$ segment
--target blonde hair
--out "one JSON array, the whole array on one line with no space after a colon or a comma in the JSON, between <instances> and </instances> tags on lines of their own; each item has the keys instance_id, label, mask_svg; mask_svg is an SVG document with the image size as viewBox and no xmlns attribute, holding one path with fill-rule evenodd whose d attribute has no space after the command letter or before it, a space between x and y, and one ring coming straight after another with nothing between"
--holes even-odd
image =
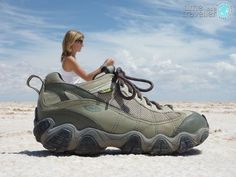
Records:
<instances>
[{"instance_id":1,"label":"blonde hair","mask_svg":"<svg viewBox=\"0 0 236 177\"><path fill-rule=\"evenodd\" d=\"M72 46L75 42L77 40L84 40L84 36L83 33L82 33L78 31L73 30L69 30L65 35L62 43L62 48L61 61L62 61L64 56L70 56L72 53Z\"/></svg>"}]
</instances>

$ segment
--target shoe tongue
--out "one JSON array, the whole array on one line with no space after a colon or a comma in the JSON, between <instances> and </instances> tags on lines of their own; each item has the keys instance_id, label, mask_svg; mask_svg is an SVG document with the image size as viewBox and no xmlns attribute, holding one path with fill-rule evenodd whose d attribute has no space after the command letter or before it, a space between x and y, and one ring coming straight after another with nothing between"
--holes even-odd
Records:
<instances>
[{"instance_id":1,"label":"shoe tongue","mask_svg":"<svg viewBox=\"0 0 236 177\"><path fill-rule=\"evenodd\" d=\"M105 93L110 91L112 86L112 80L114 76L114 74L107 74L103 73L105 74L98 76L93 80L82 83L78 85L80 87L90 92L90 93L94 93L98 92Z\"/></svg>"},{"instance_id":2,"label":"shoe tongue","mask_svg":"<svg viewBox=\"0 0 236 177\"><path fill-rule=\"evenodd\" d=\"M94 77L93 81L94 80L95 80L105 75L107 73L104 72L102 72L98 74Z\"/></svg>"}]
</instances>

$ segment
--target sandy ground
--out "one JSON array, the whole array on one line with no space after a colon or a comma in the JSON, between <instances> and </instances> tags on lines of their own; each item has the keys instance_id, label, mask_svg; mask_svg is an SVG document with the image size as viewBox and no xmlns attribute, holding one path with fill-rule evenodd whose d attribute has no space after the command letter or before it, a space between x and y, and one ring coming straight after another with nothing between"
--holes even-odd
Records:
<instances>
[{"instance_id":1,"label":"sandy ground","mask_svg":"<svg viewBox=\"0 0 236 177\"><path fill-rule=\"evenodd\" d=\"M183 102L173 103L176 109L185 109L198 111L206 115L210 125L210 134L207 140L201 145L186 153L181 155L163 156L133 155L124 155L120 154L119 150L110 147L105 153L97 157L82 157L74 155L56 155L45 150L41 144L37 143L32 133L34 112L35 103L0 103L0 177L53 177L64 177L68 176L73 177L90 177L99 176L103 177L120 176L135 176L156 177L156 176L171 177L236 177L236 171L236 103L224 102L193 103Z\"/></svg>"}]
</instances>

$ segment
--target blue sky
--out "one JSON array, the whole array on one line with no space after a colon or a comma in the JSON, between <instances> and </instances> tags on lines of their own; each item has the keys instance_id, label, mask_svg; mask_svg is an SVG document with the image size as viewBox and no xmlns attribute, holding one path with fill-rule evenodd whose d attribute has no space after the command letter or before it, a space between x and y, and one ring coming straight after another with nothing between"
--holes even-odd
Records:
<instances>
[{"instance_id":1,"label":"blue sky","mask_svg":"<svg viewBox=\"0 0 236 177\"><path fill-rule=\"evenodd\" d=\"M236 95L236 34L235 1L216 1L194 0L190 1L170 0L165 1L151 0L131 0L127 1L121 0L89 0L85 1L77 0L65 1L61 0L49 1L43 0L39 1L27 0L0 0L0 72L0 101L33 101L37 100L37 94L26 86L25 82L29 75L34 74L44 77L50 72L59 71L60 65L61 43L65 32L70 29L75 29L85 33L85 43L81 53L77 54L77 59L86 71L91 71L102 64L107 57L114 57L117 66L121 67L130 75L148 79L154 82L155 88L146 95L154 100L169 101L236 101ZM216 7L222 2L229 2L232 11L229 18L225 19L217 17L192 17L184 15L186 6L200 6L204 9Z\"/></svg>"}]
</instances>

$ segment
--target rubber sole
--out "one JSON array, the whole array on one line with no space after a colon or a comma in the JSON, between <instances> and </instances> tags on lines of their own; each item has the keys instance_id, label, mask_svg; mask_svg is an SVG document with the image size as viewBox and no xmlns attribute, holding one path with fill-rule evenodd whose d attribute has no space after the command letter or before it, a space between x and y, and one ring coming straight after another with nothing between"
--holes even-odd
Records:
<instances>
[{"instance_id":1,"label":"rubber sole","mask_svg":"<svg viewBox=\"0 0 236 177\"><path fill-rule=\"evenodd\" d=\"M150 139L147 138L139 132L135 131L131 131L127 133L123 134L113 134L102 131L97 129L91 128L87 128L80 131L76 129L75 125L69 124L65 124L55 127L55 123L52 118L46 118L36 123L33 132L35 136L37 141L42 143L45 148L51 151L58 152L68 152L77 154L82 155L96 155L101 153L108 147L115 147L120 148L123 153L128 154L142 154L161 155L165 155L175 153L182 153L187 151L200 144L205 141L209 134L209 128L203 128L199 130L194 134L183 132L172 138L161 134L159 134L154 137Z\"/></svg>"}]
</instances>

